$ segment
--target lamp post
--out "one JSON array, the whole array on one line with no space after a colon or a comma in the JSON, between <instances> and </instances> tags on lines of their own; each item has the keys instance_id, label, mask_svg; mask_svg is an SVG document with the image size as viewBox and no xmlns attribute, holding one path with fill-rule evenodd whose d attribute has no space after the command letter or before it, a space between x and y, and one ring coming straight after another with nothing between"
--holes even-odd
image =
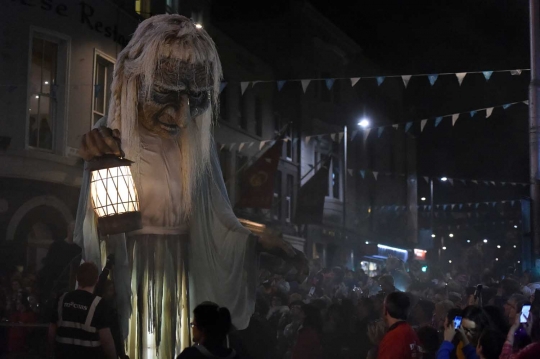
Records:
<instances>
[{"instance_id":1,"label":"lamp post","mask_svg":"<svg viewBox=\"0 0 540 359\"><path fill-rule=\"evenodd\" d=\"M142 228L141 216L137 192L131 173L130 166L132 162L124 158L120 158L113 155L106 155L87 162L86 170L91 171L91 180L90 184L92 205L94 210L98 217L98 229L102 235L109 235L133 231Z\"/></svg>"}]
</instances>

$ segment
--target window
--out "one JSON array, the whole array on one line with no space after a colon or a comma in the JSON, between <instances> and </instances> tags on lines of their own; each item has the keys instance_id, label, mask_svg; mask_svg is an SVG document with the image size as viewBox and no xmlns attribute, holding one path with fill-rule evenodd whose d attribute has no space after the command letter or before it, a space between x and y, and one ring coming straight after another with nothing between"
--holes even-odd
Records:
<instances>
[{"instance_id":1,"label":"window","mask_svg":"<svg viewBox=\"0 0 540 359\"><path fill-rule=\"evenodd\" d=\"M248 100L247 95L245 92L243 96L240 91L239 103L240 109L240 127L245 130L247 130L248 126Z\"/></svg>"},{"instance_id":2,"label":"window","mask_svg":"<svg viewBox=\"0 0 540 359\"><path fill-rule=\"evenodd\" d=\"M59 72L59 58L62 45L60 40L35 32L32 39L30 66L30 79L29 90L28 146L48 151L54 151L55 136L54 135L58 124L57 117L57 109L59 90L58 84L63 84L63 76Z\"/></svg>"},{"instance_id":3,"label":"window","mask_svg":"<svg viewBox=\"0 0 540 359\"><path fill-rule=\"evenodd\" d=\"M263 128L263 118L262 101L258 96L255 100L255 111L256 131L256 135L260 137L262 136Z\"/></svg>"},{"instance_id":4,"label":"window","mask_svg":"<svg viewBox=\"0 0 540 359\"><path fill-rule=\"evenodd\" d=\"M282 205L281 200L282 190L282 186L281 171L277 171L275 176L274 193L274 199L272 207L273 217L274 220L281 220L282 216Z\"/></svg>"},{"instance_id":5,"label":"window","mask_svg":"<svg viewBox=\"0 0 540 359\"><path fill-rule=\"evenodd\" d=\"M135 0L135 11L141 16L146 18L150 17L151 13L151 0Z\"/></svg>"},{"instance_id":6,"label":"window","mask_svg":"<svg viewBox=\"0 0 540 359\"><path fill-rule=\"evenodd\" d=\"M332 170L331 174L332 178L331 184L332 188L332 194L333 198L339 199L340 197L340 173L339 160L333 158L332 163Z\"/></svg>"},{"instance_id":7,"label":"window","mask_svg":"<svg viewBox=\"0 0 540 359\"><path fill-rule=\"evenodd\" d=\"M288 141L286 141L286 156L288 160L292 161L293 157L293 146L292 142L293 138L293 130L291 125L290 123L287 129L287 133L286 138L288 138Z\"/></svg>"},{"instance_id":8,"label":"window","mask_svg":"<svg viewBox=\"0 0 540 359\"><path fill-rule=\"evenodd\" d=\"M294 179L292 175L289 174L287 175L286 190L285 218L288 223L292 222L293 204L293 190L294 192L293 181Z\"/></svg>"},{"instance_id":9,"label":"window","mask_svg":"<svg viewBox=\"0 0 540 359\"><path fill-rule=\"evenodd\" d=\"M111 86L113 77L114 61L115 60L97 51L95 53L94 65L93 88L93 98L92 125L94 125L98 120L107 115L107 111L111 94Z\"/></svg>"}]
</instances>

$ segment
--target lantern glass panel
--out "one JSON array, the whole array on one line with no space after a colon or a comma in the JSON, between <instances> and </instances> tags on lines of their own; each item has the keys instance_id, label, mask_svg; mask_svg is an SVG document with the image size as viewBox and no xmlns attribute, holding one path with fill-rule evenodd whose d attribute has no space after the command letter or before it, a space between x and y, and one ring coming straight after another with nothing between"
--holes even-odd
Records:
<instances>
[{"instance_id":1,"label":"lantern glass panel","mask_svg":"<svg viewBox=\"0 0 540 359\"><path fill-rule=\"evenodd\" d=\"M92 171L91 188L91 194L94 207L99 217L102 217L129 212L139 211L138 199L136 190L129 166L120 166L111 168L96 170Z\"/></svg>"}]
</instances>

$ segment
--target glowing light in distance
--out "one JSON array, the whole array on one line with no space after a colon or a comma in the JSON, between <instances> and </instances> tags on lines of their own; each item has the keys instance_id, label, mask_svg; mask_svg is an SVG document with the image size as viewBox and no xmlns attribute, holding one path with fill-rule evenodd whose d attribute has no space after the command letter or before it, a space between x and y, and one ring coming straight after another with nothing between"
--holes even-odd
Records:
<instances>
[{"instance_id":1,"label":"glowing light in distance","mask_svg":"<svg viewBox=\"0 0 540 359\"><path fill-rule=\"evenodd\" d=\"M427 266L424 266L421 268L422 272L427 272Z\"/></svg>"},{"instance_id":2,"label":"glowing light in distance","mask_svg":"<svg viewBox=\"0 0 540 359\"><path fill-rule=\"evenodd\" d=\"M446 246L443 246L442 249L445 250L447 249Z\"/></svg>"},{"instance_id":3,"label":"glowing light in distance","mask_svg":"<svg viewBox=\"0 0 540 359\"><path fill-rule=\"evenodd\" d=\"M517 263L520 263L520 261L517 261Z\"/></svg>"},{"instance_id":4,"label":"glowing light in distance","mask_svg":"<svg viewBox=\"0 0 540 359\"><path fill-rule=\"evenodd\" d=\"M517 229L519 227L516 225L514 225L514 228Z\"/></svg>"},{"instance_id":5,"label":"glowing light in distance","mask_svg":"<svg viewBox=\"0 0 540 359\"><path fill-rule=\"evenodd\" d=\"M434 238L437 236L434 234L431 235L433 239Z\"/></svg>"},{"instance_id":6,"label":"glowing light in distance","mask_svg":"<svg viewBox=\"0 0 540 359\"><path fill-rule=\"evenodd\" d=\"M467 243L470 243L470 240L467 240Z\"/></svg>"},{"instance_id":7,"label":"glowing light in distance","mask_svg":"<svg viewBox=\"0 0 540 359\"><path fill-rule=\"evenodd\" d=\"M498 258L494 259L497 261L498 261Z\"/></svg>"},{"instance_id":8,"label":"glowing light in distance","mask_svg":"<svg viewBox=\"0 0 540 359\"><path fill-rule=\"evenodd\" d=\"M388 249L403 253L408 253L407 250L397 248L384 245L380 244L378 244L377 247L380 248L384 249Z\"/></svg>"},{"instance_id":9,"label":"glowing light in distance","mask_svg":"<svg viewBox=\"0 0 540 359\"><path fill-rule=\"evenodd\" d=\"M369 244L369 241L365 241L365 244Z\"/></svg>"},{"instance_id":10,"label":"glowing light in distance","mask_svg":"<svg viewBox=\"0 0 540 359\"><path fill-rule=\"evenodd\" d=\"M452 260L449 260L449 263L452 263Z\"/></svg>"},{"instance_id":11,"label":"glowing light in distance","mask_svg":"<svg viewBox=\"0 0 540 359\"><path fill-rule=\"evenodd\" d=\"M512 247L517 248L517 246L515 245Z\"/></svg>"},{"instance_id":12,"label":"glowing light in distance","mask_svg":"<svg viewBox=\"0 0 540 359\"><path fill-rule=\"evenodd\" d=\"M45 81L44 84L47 85L50 83L47 81Z\"/></svg>"},{"instance_id":13,"label":"glowing light in distance","mask_svg":"<svg viewBox=\"0 0 540 359\"><path fill-rule=\"evenodd\" d=\"M483 242L486 243L489 241L486 239L484 239Z\"/></svg>"},{"instance_id":14,"label":"glowing light in distance","mask_svg":"<svg viewBox=\"0 0 540 359\"><path fill-rule=\"evenodd\" d=\"M426 201L426 199L427 198L423 197L422 196L421 201Z\"/></svg>"},{"instance_id":15,"label":"glowing light in distance","mask_svg":"<svg viewBox=\"0 0 540 359\"><path fill-rule=\"evenodd\" d=\"M448 180L448 178L446 177L442 177L440 180L444 182Z\"/></svg>"},{"instance_id":16,"label":"glowing light in distance","mask_svg":"<svg viewBox=\"0 0 540 359\"><path fill-rule=\"evenodd\" d=\"M35 98L38 99L39 97L39 95L36 95Z\"/></svg>"},{"instance_id":17,"label":"glowing light in distance","mask_svg":"<svg viewBox=\"0 0 540 359\"><path fill-rule=\"evenodd\" d=\"M367 128L368 127L370 123L368 119L364 118L362 119L358 122L358 125L363 128Z\"/></svg>"},{"instance_id":18,"label":"glowing light in distance","mask_svg":"<svg viewBox=\"0 0 540 359\"><path fill-rule=\"evenodd\" d=\"M197 29L201 29L203 26L201 24L197 23L196 22L195 26Z\"/></svg>"},{"instance_id":19,"label":"glowing light in distance","mask_svg":"<svg viewBox=\"0 0 540 359\"><path fill-rule=\"evenodd\" d=\"M498 246L496 247L500 249L502 247L500 245L496 245Z\"/></svg>"},{"instance_id":20,"label":"glowing light in distance","mask_svg":"<svg viewBox=\"0 0 540 359\"><path fill-rule=\"evenodd\" d=\"M449 237L453 238L451 237L453 237L455 236L451 233L450 232Z\"/></svg>"}]
</instances>

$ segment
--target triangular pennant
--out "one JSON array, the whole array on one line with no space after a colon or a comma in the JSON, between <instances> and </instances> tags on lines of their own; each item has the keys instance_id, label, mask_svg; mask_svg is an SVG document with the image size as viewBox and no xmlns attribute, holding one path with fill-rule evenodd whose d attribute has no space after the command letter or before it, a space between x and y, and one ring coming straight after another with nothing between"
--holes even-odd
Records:
<instances>
[{"instance_id":1,"label":"triangular pennant","mask_svg":"<svg viewBox=\"0 0 540 359\"><path fill-rule=\"evenodd\" d=\"M350 79L351 81L351 85L353 88L356 84L360 79L361 78L352 78Z\"/></svg>"},{"instance_id":2,"label":"triangular pennant","mask_svg":"<svg viewBox=\"0 0 540 359\"><path fill-rule=\"evenodd\" d=\"M508 108L513 104L511 103L507 104L506 104L502 106L504 110L505 109L506 110Z\"/></svg>"},{"instance_id":3,"label":"triangular pennant","mask_svg":"<svg viewBox=\"0 0 540 359\"><path fill-rule=\"evenodd\" d=\"M445 203L443 206L443 210L445 211L447 207L447 206Z\"/></svg>"},{"instance_id":4,"label":"triangular pennant","mask_svg":"<svg viewBox=\"0 0 540 359\"><path fill-rule=\"evenodd\" d=\"M487 181L483 181L485 185L489 186L489 182Z\"/></svg>"},{"instance_id":5,"label":"triangular pennant","mask_svg":"<svg viewBox=\"0 0 540 359\"><path fill-rule=\"evenodd\" d=\"M325 79L326 87L329 89L327 90L331 90L331 89L333 85L335 80L333 79Z\"/></svg>"},{"instance_id":6,"label":"triangular pennant","mask_svg":"<svg viewBox=\"0 0 540 359\"><path fill-rule=\"evenodd\" d=\"M353 176L353 169L349 169L347 170L350 176Z\"/></svg>"},{"instance_id":7,"label":"triangular pennant","mask_svg":"<svg viewBox=\"0 0 540 359\"><path fill-rule=\"evenodd\" d=\"M466 181L462 179L460 181L465 185L466 185Z\"/></svg>"},{"instance_id":8,"label":"triangular pennant","mask_svg":"<svg viewBox=\"0 0 540 359\"><path fill-rule=\"evenodd\" d=\"M432 74L427 76L429 77L428 78L431 85L432 86L434 85L438 78L438 74Z\"/></svg>"},{"instance_id":9,"label":"triangular pennant","mask_svg":"<svg viewBox=\"0 0 540 359\"><path fill-rule=\"evenodd\" d=\"M358 132L359 131L356 130L352 131L351 137L351 141L353 141L356 136Z\"/></svg>"},{"instance_id":10,"label":"triangular pennant","mask_svg":"<svg viewBox=\"0 0 540 359\"><path fill-rule=\"evenodd\" d=\"M336 134L334 133L330 135L331 138L335 143L336 139Z\"/></svg>"},{"instance_id":11,"label":"triangular pennant","mask_svg":"<svg viewBox=\"0 0 540 359\"><path fill-rule=\"evenodd\" d=\"M422 132L427 122L427 119L423 119L425 120L421 120L421 132Z\"/></svg>"},{"instance_id":12,"label":"triangular pennant","mask_svg":"<svg viewBox=\"0 0 540 359\"><path fill-rule=\"evenodd\" d=\"M438 116L440 117L436 117L434 126L437 127L441 122L443 118L442 116Z\"/></svg>"},{"instance_id":13,"label":"triangular pennant","mask_svg":"<svg viewBox=\"0 0 540 359\"><path fill-rule=\"evenodd\" d=\"M454 126L460 115L459 113L457 114L453 114L452 117L452 126Z\"/></svg>"},{"instance_id":14,"label":"triangular pennant","mask_svg":"<svg viewBox=\"0 0 540 359\"><path fill-rule=\"evenodd\" d=\"M240 143L238 151L242 151L242 150L245 145L245 143L243 142L241 143Z\"/></svg>"},{"instance_id":15,"label":"triangular pennant","mask_svg":"<svg viewBox=\"0 0 540 359\"><path fill-rule=\"evenodd\" d=\"M479 208L480 203L476 203L475 206L476 209Z\"/></svg>"},{"instance_id":16,"label":"triangular pennant","mask_svg":"<svg viewBox=\"0 0 540 359\"><path fill-rule=\"evenodd\" d=\"M219 92L221 93L227 85L227 82L221 82L220 84L220 88Z\"/></svg>"},{"instance_id":17,"label":"triangular pennant","mask_svg":"<svg viewBox=\"0 0 540 359\"><path fill-rule=\"evenodd\" d=\"M408 122L407 124L406 122L405 128L405 132L409 132L408 131L411 127L413 123L412 122Z\"/></svg>"},{"instance_id":18,"label":"triangular pennant","mask_svg":"<svg viewBox=\"0 0 540 359\"><path fill-rule=\"evenodd\" d=\"M378 130L378 137L380 138L384 130L384 127L379 127Z\"/></svg>"},{"instance_id":19,"label":"triangular pennant","mask_svg":"<svg viewBox=\"0 0 540 359\"><path fill-rule=\"evenodd\" d=\"M487 82L489 80L493 73L493 71L483 71L483 74Z\"/></svg>"},{"instance_id":20,"label":"triangular pennant","mask_svg":"<svg viewBox=\"0 0 540 359\"><path fill-rule=\"evenodd\" d=\"M515 70L510 70L511 75L517 76L515 75L521 75L522 71L521 69L517 69Z\"/></svg>"},{"instance_id":21,"label":"triangular pennant","mask_svg":"<svg viewBox=\"0 0 540 359\"><path fill-rule=\"evenodd\" d=\"M227 145L223 144L220 146L220 151L224 149L223 148Z\"/></svg>"},{"instance_id":22,"label":"triangular pennant","mask_svg":"<svg viewBox=\"0 0 540 359\"><path fill-rule=\"evenodd\" d=\"M250 84L250 82L241 82L241 94L243 95Z\"/></svg>"},{"instance_id":23,"label":"triangular pennant","mask_svg":"<svg viewBox=\"0 0 540 359\"><path fill-rule=\"evenodd\" d=\"M236 143L233 143L230 145L230 149L228 150L233 151L231 150L235 147Z\"/></svg>"},{"instance_id":24,"label":"triangular pennant","mask_svg":"<svg viewBox=\"0 0 540 359\"><path fill-rule=\"evenodd\" d=\"M527 100L522 102L524 103L524 104L528 106L529 105L529 101Z\"/></svg>"},{"instance_id":25,"label":"triangular pennant","mask_svg":"<svg viewBox=\"0 0 540 359\"><path fill-rule=\"evenodd\" d=\"M448 178L448 182L452 185L454 184L454 180L450 178Z\"/></svg>"},{"instance_id":26,"label":"triangular pennant","mask_svg":"<svg viewBox=\"0 0 540 359\"><path fill-rule=\"evenodd\" d=\"M428 183L429 185L429 177L427 176L425 176L423 177L427 184Z\"/></svg>"},{"instance_id":27,"label":"triangular pennant","mask_svg":"<svg viewBox=\"0 0 540 359\"><path fill-rule=\"evenodd\" d=\"M384 82L385 78L386 77L380 76L376 78L378 86L379 86Z\"/></svg>"},{"instance_id":28,"label":"triangular pennant","mask_svg":"<svg viewBox=\"0 0 540 359\"><path fill-rule=\"evenodd\" d=\"M253 146L254 142L250 142L248 146L248 148L251 148Z\"/></svg>"},{"instance_id":29,"label":"triangular pennant","mask_svg":"<svg viewBox=\"0 0 540 359\"><path fill-rule=\"evenodd\" d=\"M307 145L308 144L309 144L311 137L312 136L306 136L305 140Z\"/></svg>"},{"instance_id":30,"label":"triangular pennant","mask_svg":"<svg viewBox=\"0 0 540 359\"><path fill-rule=\"evenodd\" d=\"M495 207L497 203L498 202L492 202L492 206Z\"/></svg>"},{"instance_id":31,"label":"triangular pennant","mask_svg":"<svg viewBox=\"0 0 540 359\"><path fill-rule=\"evenodd\" d=\"M399 126L399 124L396 124L392 125L393 128L397 130Z\"/></svg>"},{"instance_id":32,"label":"triangular pennant","mask_svg":"<svg viewBox=\"0 0 540 359\"><path fill-rule=\"evenodd\" d=\"M363 179L365 178L365 170L360 170L360 173Z\"/></svg>"},{"instance_id":33,"label":"triangular pennant","mask_svg":"<svg viewBox=\"0 0 540 359\"><path fill-rule=\"evenodd\" d=\"M495 181L490 181L490 183L494 185L495 187L496 185Z\"/></svg>"},{"instance_id":34,"label":"triangular pennant","mask_svg":"<svg viewBox=\"0 0 540 359\"><path fill-rule=\"evenodd\" d=\"M467 73L463 72L465 73L456 73L456 76L458 80L460 87L462 83L464 78L467 74Z\"/></svg>"},{"instance_id":35,"label":"triangular pennant","mask_svg":"<svg viewBox=\"0 0 540 359\"><path fill-rule=\"evenodd\" d=\"M407 88L409 82L411 78L411 75L403 75L402 78L405 88Z\"/></svg>"},{"instance_id":36,"label":"triangular pennant","mask_svg":"<svg viewBox=\"0 0 540 359\"><path fill-rule=\"evenodd\" d=\"M501 185L504 186L506 185L506 182L501 182Z\"/></svg>"},{"instance_id":37,"label":"triangular pennant","mask_svg":"<svg viewBox=\"0 0 540 359\"><path fill-rule=\"evenodd\" d=\"M373 173L375 180L377 180L378 176L378 172L373 171L372 173Z\"/></svg>"},{"instance_id":38,"label":"triangular pennant","mask_svg":"<svg viewBox=\"0 0 540 359\"><path fill-rule=\"evenodd\" d=\"M306 93L306 91L311 81L312 80L301 80L301 84L303 89L303 92Z\"/></svg>"},{"instance_id":39,"label":"triangular pennant","mask_svg":"<svg viewBox=\"0 0 540 359\"><path fill-rule=\"evenodd\" d=\"M364 129L363 134L364 143L366 142L371 130L371 128L366 128L368 129Z\"/></svg>"},{"instance_id":40,"label":"triangular pennant","mask_svg":"<svg viewBox=\"0 0 540 359\"><path fill-rule=\"evenodd\" d=\"M279 80L281 81L277 81L277 85L278 91L281 91L286 82L286 80Z\"/></svg>"},{"instance_id":41,"label":"triangular pennant","mask_svg":"<svg viewBox=\"0 0 540 359\"><path fill-rule=\"evenodd\" d=\"M492 113L494 108L492 106L491 108L487 108L486 111L486 118L489 118L490 117Z\"/></svg>"},{"instance_id":42,"label":"triangular pennant","mask_svg":"<svg viewBox=\"0 0 540 359\"><path fill-rule=\"evenodd\" d=\"M261 150L268 141L261 141L259 145L259 150Z\"/></svg>"},{"instance_id":43,"label":"triangular pennant","mask_svg":"<svg viewBox=\"0 0 540 359\"><path fill-rule=\"evenodd\" d=\"M460 211L463 207L463 204L459 204L459 209Z\"/></svg>"},{"instance_id":44,"label":"triangular pennant","mask_svg":"<svg viewBox=\"0 0 540 359\"><path fill-rule=\"evenodd\" d=\"M475 110L471 111L470 112L470 116L473 117L476 115L477 111Z\"/></svg>"},{"instance_id":45,"label":"triangular pennant","mask_svg":"<svg viewBox=\"0 0 540 359\"><path fill-rule=\"evenodd\" d=\"M341 142L344 136L344 132L340 132L338 135L338 140L341 144Z\"/></svg>"},{"instance_id":46,"label":"triangular pennant","mask_svg":"<svg viewBox=\"0 0 540 359\"><path fill-rule=\"evenodd\" d=\"M470 181L478 185L478 181L476 180L472 180Z\"/></svg>"},{"instance_id":47,"label":"triangular pennant","mask_svg":"<svg viewBox=\"0 0 540 359\"><path fill-rule=\"evenodd\" d=\"M511 202L512 207L513 206L514 206L515 201L513 199Z\"/></svg>"}]
</instances>

